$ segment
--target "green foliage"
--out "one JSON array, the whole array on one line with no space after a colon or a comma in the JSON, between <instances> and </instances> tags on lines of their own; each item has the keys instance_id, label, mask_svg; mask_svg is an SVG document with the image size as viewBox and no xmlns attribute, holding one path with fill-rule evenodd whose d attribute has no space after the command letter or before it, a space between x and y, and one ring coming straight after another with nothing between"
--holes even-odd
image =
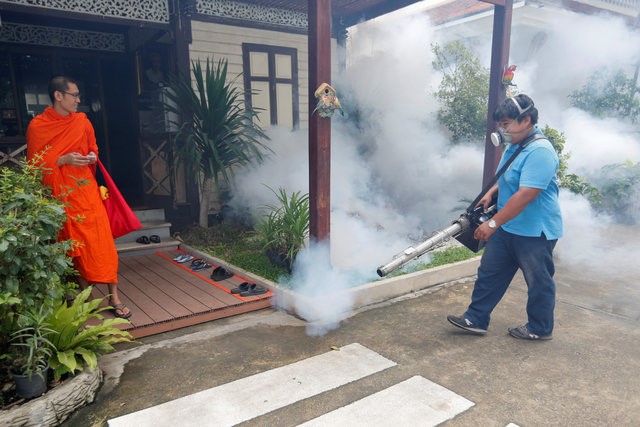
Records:
<instances>
[{"instance_id":1,"label":"green foliage","mask_svg":"<svg viewBox=\"0 0 640 427\"><path fill-rule=\"evenodd\" d=\"M91 286L77 295L70 307L64 301L47 317L48 325L54 332L51 341L55 350L49 362L54 372L54 377L59 378L65 374L73 375L77 372L82 371L85 365L91 370L97 366L97 357L101 355L114 350L112 344L132 341L132 336L127 332L121 330L115 326L122 324L129 324L128 320L120 318L105 319L100 313L109 307L99 307L104 298L87 301L91 293ZM92 319L98 320L98 324L87 324Z\"/></svg>"},{"instance_id":2,"label":"green foliage","mask_svg":"<svg viewBox=\"0 0 640 427\"><path fill-rule=\"evenodd\" d=\"M189 245L197 248L215 257L223 259L231 264L278 283L280 278L289 274L286 268L274 265L269 259L263 249L263 242L258 237L253 229L244 224L225 222L206 228L195 226L182 230L181 236Z\"/></svg>"},{"instance_id":3,"label":"green foliage","mask_svg":"<svg viewBox=\"0 0 640 427\"><path fill-rule=\"evenodd\" d=\"M309 195L298 192L293 192L289 196L284 188L280 188L278 193L272 190L279 200L279 206L269 205L265 207L271 211L260 220L256 228L259 235L264 240L264 249L278 255L291 265L299 251L303 248L309 233Z\"/></svg>"},{"instance_id":4,"label":"green foliage","mask_svg":"<svg viewBox=\"0 0 640 427\"><path fill-rule=\"evenodd\" d=\"M547 125L541 130L549 140L553 146L559 158L558 178L561 183L567 172L568 168L568 159L570 158L570 154L564 152L566 140L564 133L556 130L552 128Z\"/></svg>"},{"instance_id":5,"label":"green foliage","mask_svg":"<svg viewBox=\"0 0 640 427\"><path fill-rule=\"evenodd\" d=\"M23 163L21 169L6 167L0 168L0 262L2 266L0 273L0 346L15 328L16 313L34 312L41 307L49 308L61 301L72 286L62 279L72 271L71 262L67 254L72 245L71 241L56 242L58 234L66 218L63 204L51 195L50 189L42 185L41 178L43 171L39 168Z\"/></svg>"},{"instance_id":6,"label":"green foliage","mask_svg":"<svg viewBox=\"0 0 640 427\"><path fill-rule=\"evenodd\" d=\"M597 117L610 117L625 118L635 123L640 113L640 97L637 96L640 90L635 77L629 79L623 70L614 70L606 67L598 70L591 75L586 83L581 89L573 91L569 96L572 105L590 113Z\"/></svg>"},{"instance_id":7,"label":"green foliage","mask_svg":"<svg viewBox=\"0 0 640 427\"><path fill-rule=\"evenodd\" d=\"M20 351L14 357L14 368L16 372L21 375L26 375L30 380L34 373L44 379L44 371L47 369L52 352L56 348L48 338L55 332L48 327L46 312L44 308L40 307L38 311L33 310L19 315L18 323L21 328L11 334L11 346L18 347Z\"/></svg>"},{"instance_id":8,"label":"green foliage","mask_svg":"<svg viewBox=\"0 0 640 427\"><path fill-rule=\"evenodd\" d=\"M549 140L558 154L559 160L559 166L557 174L559 187L567 189L573 193L586 196L592 203L598 203L600 199L599 191L584 178L577 175L568 173L568 161L570 157L570 153L563 152L566 141L565 134L546 125L542 130Z\"/></svg>"},{"instance_id":9,"label":"green foliage","mask_svg":"<svg viewBox=\"0 0 640 427\"><path fill-rule=\"evenodd\" d=\"M231 182L234 166L248 164L262 159L262 150L270 150L260 141L269 139L255 122L257 115L251 108L246 108L241 98L241 93L234 81L227 82L227 60L221 59L215 65L208 57L204 70L199 61L192 62L192 70L195 81L195 90L189 77L175 78L169 83L168 100L164 106L167 111L176 114L180 120L172 123L179 128L172 141L176 160L174 167L178 164L183 164L188 175L198 178L201 194L206 190L208 181L213 180L218 188ZM201 226L206 226L206 215L201 211L200 220ZM207 204L203 202L203 209L209 210Z\"/></svg>"},{"instance_id":10,"label":"green foliage","mask_svg":"<svg viewBox=\"0 0 640 427\"><path fill-rule=\"evenodd\" d=\"M638 218L637 209L637 195L640 188L640 162L628 161L624 163L608 165L602 168L598 184L601 201L596 207L599 211L604 212L610 215L618 221L628 224L635 224Z\"/></svg>"},{"instance_id":11,"label":"green foliage","mask_svg":"<svg viewBox=\"0 0 640 427\"><path fill-rule=\"evenodd\" d=\"M477 58L459 40L447 44L443 47L437 44L432 45L432 50L434 54L433 67L444 75L435 95L440 102L441 106L438 112L438 121L450 131L453 143L470 140L476 140L484 143L487 117L487 103L489 91L489 82L490 72L488 68L483 67Z\"/></svg>"}]
</instances>

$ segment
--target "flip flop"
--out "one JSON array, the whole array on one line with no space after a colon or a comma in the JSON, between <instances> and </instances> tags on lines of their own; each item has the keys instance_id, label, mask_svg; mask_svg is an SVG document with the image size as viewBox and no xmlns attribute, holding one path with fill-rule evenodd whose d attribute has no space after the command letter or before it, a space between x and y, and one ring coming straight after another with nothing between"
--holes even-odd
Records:
<instances>
[{"instance_id":1,"label":"flip flop","mask_svg":"<svg viewBox=\"0 0 640 427\"><path fill-rule=\"evenodd\" d=\"M244 297L251 296L259 295L267 293L267 289L261 285L251 284L248 290L240 293L240 295Z\"/></svg>"},{"instance_id":2,"label":"flip flop","mask_svg":"<svg viewBox=\"0 0 640 427\"><path fill-rule=\"evenodd\" d=\"M241 294L239 293L244 292L248 291L250 286L255 284L251 284L247 282L242 282L238 287L231 289L231 293L234 294Z\"/></svg>"},{"instance_id":3,"label":"flip flop","mask_svg":"<svg viewBox=\"0 0 640 427\"><path fill-rule=\"evenodd\" d=\"M204 270L212 267L212 265L207 263L202 263L192 268L191 268L193 272Z\"/></svg>"},{"instance_id":4,"label":"flip flop","mask_svg":"<svg viewBox=\"0 0 640 427\"><path fill-rule=\"evenodd\" d=\"M228 271L222 267L219 266L214 269L211 275L211 279L215 280L216 281L221 281L229 278L233 276L233 273Z\"/></svg>"},{"instance_id":5,"label":"flip flop","mask_svg":"<svg viewBox=\"0 0 640 427\"><path fill-rule=\"evenodd\" d=\"M118 318L120 318L127 319L131 317L132 313L129 309L128 313L123 312L125 308L129 308L123 303L121 303L113 306L110 310L113 315Z\"/></svg>"},{"instance_id":6,"label":"flip flop","mask_svg":"<svg viewBox=\"0 0 640 427\"><path fill-rule=\"evenodd\" d=\"M176 258L180 258L179 260L173 259L177 262L183 264L181 263L185 263L194 259L194 257L188 254L183 254Z\"/></svg>"},{"instance_id":7,"label":"flip flop","mask_svg":"<svg viewBox=\"0 0 640 427\"><path fill-rule=\"evenodd\" d=\"M150 244L150 241L148 237L146 236L141 236L135 240L137 241L135 242L142 244Z\"/></svg>"},{"instance_id":8,"label":"flip flop","mask_svg":"<svg viewBox=\"0 0 640 427\"><path fill-rule=\"evenodd\" d=\"M153 235L149 236L150 243L160 243L161 241L160 237L157 235Z\"/></svg>"}]
</instances>

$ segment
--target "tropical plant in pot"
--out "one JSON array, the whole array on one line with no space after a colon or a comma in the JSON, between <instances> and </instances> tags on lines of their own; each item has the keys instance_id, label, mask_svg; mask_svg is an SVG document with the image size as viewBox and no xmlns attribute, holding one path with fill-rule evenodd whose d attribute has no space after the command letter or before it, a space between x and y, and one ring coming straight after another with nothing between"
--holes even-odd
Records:
<instances>
[{"instance_id":1,"label":"tropical plant in pot","mask_svg":"<svg viewBox=\"0 0 640 427\"><path fill-rule=\"evenodd\" d=\"M22 328L11 334L11 346L14 347L12 372L16 385L16 393L22 397L27 399L41 395L47 390L47 378L49 367L49 361L55 348L49 338L54 333L48 326L46 321L47 313L41 308L37 311L32 311L19 315L18 324Z\"/></svg>"},{"instance_id":2,"label":"tropical plant in pot","mask_svg":"<svg viewBox=\"0 0 640 427\"><path fill-rule=\"evenodd\" d=\"M277 193L272 189L279 202L279 206L273 205L265 205L270 212L262 217L256 227L256 231L264 242L264 249L272 263L287 268L290 273L297 254L304 247L309 234L309 196L299 191L288 194L285 188L280 188Z\"/></svg>"},{"instance_id":3,"label":"tropical plant in pot","mask_svg":"<svg viewBox=\"0 0 640 427\"><path fill-rule=\"evenodd\" d=\"M121 324L130 324L129 320L118 318L104 319L101 312L110 308L99 306L105 298L88 300L91 294L91 286L87 288L78 294L71 305L63 301L50 313L47 319L49 326L53 332L51 341L55 349L50 360L50 365L53 370L54 378L59 379L64 375L73 375L87 367L90 371L96 368L98 356L114 350L112 344L123 342L130 342L133 338L131 334L116 327Z\"/></svg>"}]
</instances>

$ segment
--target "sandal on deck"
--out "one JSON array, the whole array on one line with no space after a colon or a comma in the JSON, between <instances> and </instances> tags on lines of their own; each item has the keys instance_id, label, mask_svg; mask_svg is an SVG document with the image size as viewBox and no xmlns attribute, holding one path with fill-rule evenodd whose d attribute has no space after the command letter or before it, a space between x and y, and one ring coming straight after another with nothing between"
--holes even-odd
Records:
<instances>
[{"instance_id":1,"label":"sandal on deck","mask_svg":"<svg viewBox=\"0 0 640 427\"><path fill-rule=\"evenodd\" d=\"M125 304L121 303L113 306L110 310L113 315L118 318L129 319L133 313L129 310L126 314L124 309L127 308Z\"/></svg>"}]
</instances>

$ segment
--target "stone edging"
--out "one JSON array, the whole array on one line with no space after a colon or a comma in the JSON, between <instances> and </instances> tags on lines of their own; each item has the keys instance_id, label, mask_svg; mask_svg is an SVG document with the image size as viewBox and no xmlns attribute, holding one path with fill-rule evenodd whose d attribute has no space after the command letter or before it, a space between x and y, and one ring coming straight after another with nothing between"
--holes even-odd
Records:
<instances>
[{"instance_id":1,"label":"stone edging","mask_svg":"<svg viewBox=\"0 0 640 427\"><path fill-rule=\"evenodd\" d=\"M342 291L352 304L349 309L356 309L439 285L475 275L480 263L480 256L466 260L376 281ZM182 248L217 265L221 265L254 282L268 287L275 293L274 305L309 322L314 322L321 319L314 317L313 311L307 308L323 303L322 298L328 299L336 298L336 295L308 297L282 287L277 284L203 252L181 242Z\"/></svg>"},{"instance_id":2,"label":"stone edging","mask_svg":"<svg viewBox=\"0 0 640 427\"><path fill-rule=\"evenodd\" d=\"M0 425L10 427L46 426L51 427L59 425L78 409L92 402L99 387L102 382L102 373L99 367L90 371L86 369L77 375L65 381L57 387L51 389L39 398L33 399L21 405L9 410L0 411Z\"/></svg>"}]
</instances>

